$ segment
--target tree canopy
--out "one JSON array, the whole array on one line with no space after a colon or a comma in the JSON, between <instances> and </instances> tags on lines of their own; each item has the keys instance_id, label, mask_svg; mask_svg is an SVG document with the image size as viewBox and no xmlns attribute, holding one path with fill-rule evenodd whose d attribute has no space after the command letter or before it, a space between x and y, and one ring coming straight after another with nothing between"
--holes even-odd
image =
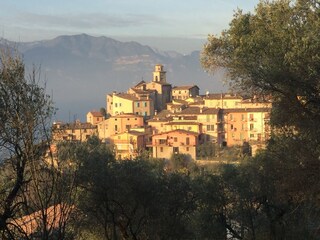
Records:
<instances>
[{"instance_id":1,"label":"tree canopy","mask_svg":"<svg viewBox=\"0 0 320 240\"><path fill-rule=\"evenodd\" d=\"M270 225L269 233L271 238L281 238L290 237L292 233L296 232L299 239L303 236L308 236L312 229L310 221L319 226L319 214L310 214L310 208L314 209L315 213L319 211L320 181L319 173L320 169L320 131L318 127L320 120L320 2L312 0L279 0L275 1L260 1L253 13L245 13L239 9L235 14L228 29L219 36L210 35L202 53L202 63L204 68L209 71L214 71L218 67L225 68L230 79L230 85L240 91L244 91L267 96L273 100L271 120L273 132L265 152L257 156L246 167L245 172L256 171L256 176L252 176L252 182L257 180L255 188L260 190L254 193L257 203L262 206ZM288 225L297 226L288 231ZM303 224L299 218L298 213L304 219Z\"/></svg>"},{"instance_id":2,"label":"tree canopy","mask_svg":"<svg viewBox=\"0 0 320 240\"><path fill-rule=\"evenodd\" d=\"M284 0L276 1L260 1L256 8L254 13L243 13L240 9L235 13L228 29L222 32L221 37L210 35L202 53L202 63L204 68L211 71L218 67L226 68L230 77L232 86L252 92L273 95L274 102L279 105L290 114L290 118L278 119L277 123L293 125L301 127L300 118L316 118L319 122L320 110L320 34L319 30L320 24L320 7L318 1L308 0L300 0L294 1Z\"/></svg>"}]
</instances>

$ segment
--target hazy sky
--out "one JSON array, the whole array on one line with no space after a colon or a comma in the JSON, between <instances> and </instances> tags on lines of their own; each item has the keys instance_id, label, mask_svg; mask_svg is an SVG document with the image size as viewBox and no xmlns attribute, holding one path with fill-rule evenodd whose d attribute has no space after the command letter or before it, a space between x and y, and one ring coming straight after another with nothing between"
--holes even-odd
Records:
<instances>
[{"instance_id":1,"label":"hazy sky","mask_svg":"<svg viewBox=\"0 0 320 240\"><path fill-rule=\"evenodd\" d=\"M196 50L198 43L205 40L208 34L219 34L223 29L227 28L235 9L239 8L251 12L260 0L147 0L41 0L0 0L0 37L21 42L48 39L61 35L68 35L86 33L95 36L103 36L112 37L121 40L136 40L163 50L173 50L178 47L180 51ZM185 38L189 40L180 40Z\"/></svg>"}]
</instances>

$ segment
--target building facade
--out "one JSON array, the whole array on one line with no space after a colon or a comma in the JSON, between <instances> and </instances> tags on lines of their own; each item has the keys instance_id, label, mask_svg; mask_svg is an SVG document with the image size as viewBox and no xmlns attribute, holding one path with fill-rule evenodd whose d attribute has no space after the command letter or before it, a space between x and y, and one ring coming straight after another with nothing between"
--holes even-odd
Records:
<instances>
[{"instance_id":1,"label":"building facade","mask_svg":"<svg viewBox=\"0 0 320 240\"><path fill-rule=\"evenodd\" d=\"M179 86L173 87L172 92L172 99L178 99L185 100L189 98L195 98L193 97L199 96L199 87L195 85L191 86Z\"/></svg>"},{"instance_id":2,"label":"building facade","mask_svg":"<svg viewBox=\"0 0 320 240\"><path fill-rule=\"evenodd\" d=\"M86 116L87 122L88 123L93 124L91 125L96 125L104 120L104 117L101 112L95 111L92 111L88 112Z\"/></svg>"},{"instance_id":3,"label":"building facade","mask_svg":"<svg viewBox=\"0 0 320 240\"><path fill-rule=\"evenodd\" d=\"M82 123L78 121L74 123L64 123L58 122L53 124L52 131L52 137L53 141L77 141L82 142L93 136L98 136L97 126L93 125L90 123Z\"/></svg>"},{"instance_id":4,"label":"building facade","mask_svg":"<svg viewBox=\"0 0 320 240\"><path fill-rule=\"evenodd\" d=\"M113 116L101 122L97 125L99 139L100 139L104 142L109 143L110 141L110 137L118 133L122 133L126 131L128 131L134 128L144 127L144 120L143 116L139 115L131 114L118 114L120 115Z\"/></svg>"},{"instance_id":5,"label":"building facade","mask_svg":"<svg viewBox=\"0 0 320 240\"><path fill-rule=\"evenodd\" d=\"M116 159L120 160L125 159L133 159L137 157L142 150L143 152L146 146L145 143L146 142L145 138L146 134L144 132L134 131L127 131L122 133L116 134L111 136L111 143L114 147L114 150Z\"/></svg>"},{"instance_id":6,"label":"building facade","mask_svg":"<svg viewBox=\"0 0 320 240\"><path fill-rule=\"evenodd\" d=\"M171 131L158 134L152 136L152 147L153 157L156 158L170 159L173 154L186 154L191 159L196 159L196 147L198 143L198 133L184 130L175 130Z\"/></svg>"}]
</instances>

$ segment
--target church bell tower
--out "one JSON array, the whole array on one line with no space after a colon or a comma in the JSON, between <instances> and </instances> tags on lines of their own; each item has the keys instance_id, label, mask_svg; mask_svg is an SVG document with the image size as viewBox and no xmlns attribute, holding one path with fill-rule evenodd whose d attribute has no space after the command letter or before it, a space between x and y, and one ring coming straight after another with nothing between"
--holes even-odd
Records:
<instances>
[{"instance_id":1,"label":"church bell tower","mask_svg":"<svg viewBox=\"0 0 320 240\"><path fill-rule=\"evenodd\" d=\"M164 71L163 65L159 64L158 63L155 67L153 74L153 80L152 80L153 82L166 83L166 71Z\"/></svg>"}]
</instances>

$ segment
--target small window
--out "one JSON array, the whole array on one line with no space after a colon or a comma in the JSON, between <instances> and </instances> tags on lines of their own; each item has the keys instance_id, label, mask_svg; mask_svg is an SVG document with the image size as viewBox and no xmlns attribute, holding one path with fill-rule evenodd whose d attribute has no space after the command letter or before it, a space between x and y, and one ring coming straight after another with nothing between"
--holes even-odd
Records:
<instances>
[{"instance_id":1,"label":"small window","mask_svg":"<svg viewBox=\"0 0 320 240\"><path fill-rule=\"evenodd\" d=\"M144 107L147 107L147 102L144 102Z\"/></svg>"},{"instance_id":2,"label":"small window","mask_svg":"<svg viewBox=\"0 0 320 240\"><path fill-rule=\"evenodd\" d=\"M174 136L174 142L177 142L178 141L176 136L175 138Z\"/></svg>"},{"instance_id":3,"label":"small window","mask_svg":"<svg viewBox=\"0 0 320 240\"><path fill-rule=\"evenodd\" d=\"M136 104L136 107L140 107L140 103L138 101Z\"/></svg>"},{"instance_id":4,"label":"small window","mask_svg":"<svg viewBox=\"0 0 320 240\"><path fill-rule=\"evenodd\" d=\"M186 147L186 151L188 152L189 151L189 147Z\"/></svg>"},{"instance_id":5,"label":"small window","mask_svg":"<svg viewBox=\"0 0 320 240\"><path fill-rule=\"evenodd\" d=\"M179 152L179 147L173 147L173 152L176 154L180 153Z\"/></svg>"},{"instance_id":6,"label":"small window","mask_svg":"<svg viewBox=\"0 0 320 240\"><path fill-rule=\"evenodd\" d=\"M163 147L160 147L160 152L163 152Z\"/></svg>"},{"instance_id":7,"label":"small window","mask_svg":"<svg viewBox=\"0 0 320 240\"><path fill-rule=\"evenodd\" d=\"M250 124L250 130L253 130L254 128L254 124Z\"/></svg>"},{"instance_id":8,"label":"small window","mask_svg":"<svg viewBox=\"0 0 320 240\"><path fill-rule=\"evenodd\" d=\"M115 103L115 107L118 107L118 105L119 104Z\"/></svg>"},{"instance_id":9,"label":"small window","mask_svg":"<svg viewBox=\"0 0 320 240\"><path fill-rule=\"evenodd\" d=\"M207 131L214 131L214 125L207 125Z\"/></svg>"}]
</instances>

